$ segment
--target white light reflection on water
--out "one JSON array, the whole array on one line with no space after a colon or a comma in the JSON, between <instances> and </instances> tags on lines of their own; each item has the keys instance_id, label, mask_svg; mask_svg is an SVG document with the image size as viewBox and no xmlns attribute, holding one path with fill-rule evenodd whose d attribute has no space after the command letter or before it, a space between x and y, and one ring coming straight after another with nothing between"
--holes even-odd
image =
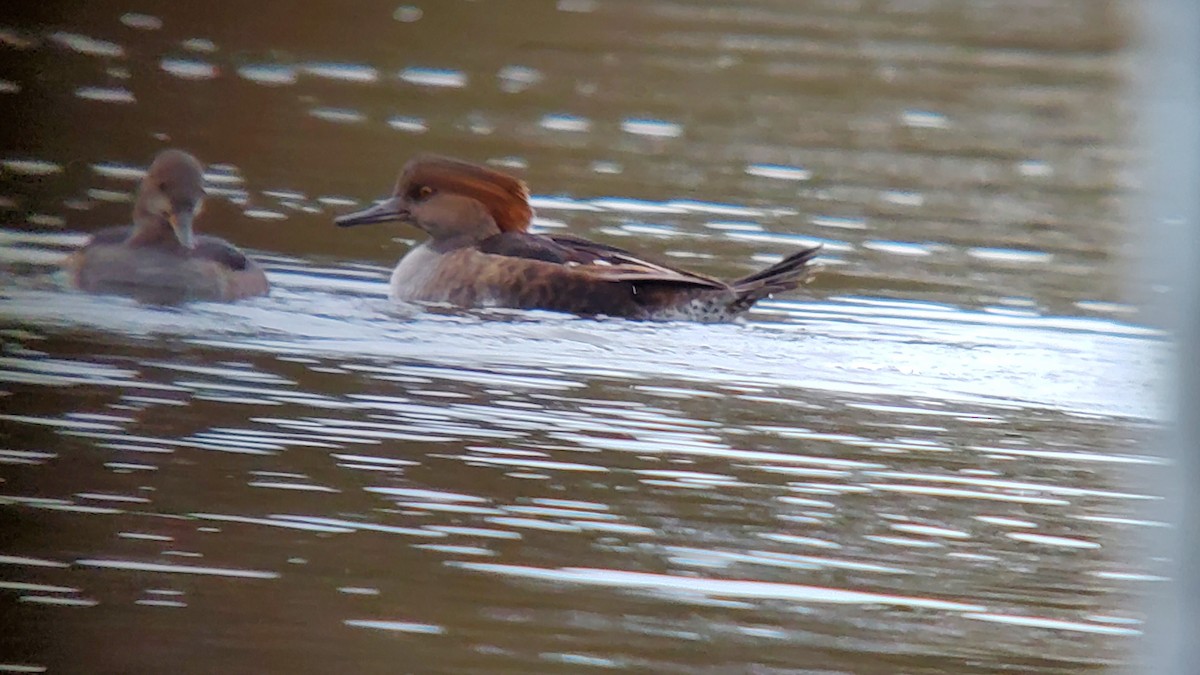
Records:
<instances>
[{"instance_id":1,"label":"white light reflection on water","mask_svg":"<svg viewBox=\"0 0 1200 675\"><path fill-rule=\"evenodd\" d=\"M52 33L48 37L51 41L63 47L84 55L114 58L120 58L125 56L125 50L121 45L108 41L70 32L61 31Z\"/></svg>"},{"instance_id":2,"label":"white light reflection on water","mask_svg":"<svg viewBox=\"0 0 1200 675\"><path fill-rule=\"evenodd\" d=\"M280 573L269 571L170 564L155 563L127 560L78 559L74 564L78 566L133 571L175 574L203 575L236 578L267 579L276 579L280 577Z\"/></svg>"},{"instance_id":3,"label":"white light reflection on water","mask_svg":"<svg viewBox=\"0 0 1200 675\"><path fill-rule=\"evenodd\" d=\"M833 588L769 582L718 579L589 568L541 568L487 563L451 562L451 566L473 571L510 577L584 585L687 595L697 595L727 598L784 600L798 602L846 604L883 605L961 612L982 612L987 609L982 606L930 598L906 597Z\"/></svg>"},{"instance_id":4,"label":"white light reflection on water","mask_svg":"<svg viewBox=\"0 0 1200 675\"><path fill-rule=\"evenodd\" d=\"M106 87L91 86L87 87L80 87L75 92L76 96L83 99L111 103L128 104L132 104L136 102L136 98L132 92L126 89L119 87Z\"/></svg>"},{"instance_id":5,"label":"white light reflection on water","mask_svg":"<svg viewBox=\"0 0 1200 675\"><path fill-rule=\"evenodd\" d=\"M445 632L444 627L428 624L409 622L357 619L347 619L343 623L348 626L407 633L430 634L438 635Z\"/></svg>"},{"instance_id":6,"label":"white light reflection on water","mask_svg":"<svg viewBox=\"0 0 1200 675\"><path fill-rule=\"evenodd\" d=\"M219 76L220 72L218 67L211 63L197 59L165 58L160 61L160 66L165 72L185 80L209 80Z\"/></svg>"}]
</instances>

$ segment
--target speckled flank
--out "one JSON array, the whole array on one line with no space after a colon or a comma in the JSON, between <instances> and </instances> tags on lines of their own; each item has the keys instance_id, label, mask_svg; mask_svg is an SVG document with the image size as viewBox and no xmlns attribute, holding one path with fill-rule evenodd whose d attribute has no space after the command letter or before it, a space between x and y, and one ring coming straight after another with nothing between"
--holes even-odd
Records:
<instances>
[{"instance_id":1,"label":"speckled flank","mask_svg":"<svg viewBox=\"0 0 1200 675\"><path fill-rule=\"evenodd\" d=\"M459 248L441 254L426 244L413 248L399 263L392 273L390 295L395 301L446 302L465 307L499 307L560 311L586 316L605 316L662 321L727 322L746 311L770 289L795 288L808 275L802 265L791 264L784 271L786 278L773 275L771 268L752 276L755 282L741 288L741 282L689 288L653 279L632 281L598 279L581 266L569 266L525 258L515 258L484 253L472 248Z\"/></svg>"}]
</instances>

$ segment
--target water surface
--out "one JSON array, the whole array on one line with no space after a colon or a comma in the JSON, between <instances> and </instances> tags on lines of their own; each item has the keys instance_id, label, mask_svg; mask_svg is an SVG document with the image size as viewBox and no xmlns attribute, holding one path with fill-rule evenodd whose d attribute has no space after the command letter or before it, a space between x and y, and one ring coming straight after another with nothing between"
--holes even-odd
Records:
<instances>
[{"instance_id":1,"label":"water surface","mask_svg":"<svg viewBox=\"0 0 1200 675\"><path fill-rule=\"evenodd\" d=\"M38 672L826 672L883 673L1088 672L1125 663L1143 624L1139 604L1162 571L1143 551L1163 464L1145 446L1159 409L1152 395L1163 347L1120 292L1127 261L1122 193L1129 183L1127 8L1104 2L697 2L550 2L389 4L271 3L245 8L162 3L19 7L0 28L0 111L13 120L0 145L0 401L0 548L1 666ZM541 230L565 230L724 277L737 277L814 241L825 244L821 275L801 293L764 301L740 323L718 326L585 320L548 313L394 307L385 299L387 270L417 235L400 227L338 231L330 219L386 193L401 163L423 150L494 164L529 181ZM159 308L65 291L54 265L96 228L126 221L139 172L163 146L187 147L208 163L209 202L199 226L243 245L269 269L272 296L237 304Z\"/></svg>"}]
</instances>

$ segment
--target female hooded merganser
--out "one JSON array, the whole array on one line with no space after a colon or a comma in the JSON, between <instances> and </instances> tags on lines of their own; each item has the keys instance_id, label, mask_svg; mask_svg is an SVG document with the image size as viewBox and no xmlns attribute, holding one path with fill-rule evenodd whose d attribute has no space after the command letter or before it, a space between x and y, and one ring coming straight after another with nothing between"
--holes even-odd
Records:
<instances>
[{"instance_id":1,"label":"female hooded merganser","mask_svg":"<svg viewBox=\"0 0 1200 675\"><path fill-rule=\"evenodd\" d=\"M586 316L603 315L648 320L728 321L749 309L756 301L773 293L793 290L810 276L806 265L816 254L820 246L800 250L768 268L728 283L720 280L645 260L619 248L561 234L535 234L528 231L532 214L525 185L517 179L485 167L443 157L422 156L410 161L402 170L392 197L374 206L336 219L339 227L394 221L413 224L431 238L406 253L391 275L390 294L393 300L446 303L466 307L500 307L560 311Z\"/></svg>"},{"instance_id":2,"label":"female hooded merganser","mask_svg":"<svg viewBox=\"0 0 1200 675\"><path fill-rule=\"evenodd\" d=\"M190 301L228 301L267 294L269 289L267 278L260 266L222 238L193 235L193 221L201 209L204 192L202 166L191 154L177 150L166 150L158 155L140 184L133 213L133 225L107 228L96 233L84 247L70 256L64 263L73 286L88 292L129 296L147 303L174 304Z\"/></svg>"}]
</instances>

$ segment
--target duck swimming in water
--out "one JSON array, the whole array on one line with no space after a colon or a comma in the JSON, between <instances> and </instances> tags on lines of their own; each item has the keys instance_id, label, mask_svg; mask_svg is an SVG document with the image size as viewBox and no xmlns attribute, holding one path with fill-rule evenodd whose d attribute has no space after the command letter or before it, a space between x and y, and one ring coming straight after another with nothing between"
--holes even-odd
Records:
<instances>
[{"instance_id":1,"label":"duck swimming in water","mask_svg":"<svg viewBox=\"0 0 1200 675\"><path fill-rule=\"evenodd\" d=\"M536 234L528 231L533 212L528 202L528 191L521 181L492 169L440 156L420 156L403 167L391 198L364 210L336 218L336 223L342 227L394 221L412 224L431 237L406 253L391 275L390 294L392 300L445 303L465 307L498 307L560 311L585 316L608 316L647 320L729 321L750 308L755 302L774 293L792 290L805 281L811 272L807 265L821 247L805 248L760 271L729 282L645 260L619 248L561 234Z\"/></svg>"},{"instance_id":2,"label":"duck swimming in water","mask_svg":"<svg viewBox=\"0 0 1200 675\"><path fill-rule=\"evenodd\" d=\"M64 262L72 286L88 292L129 296L148 303L175 304L190 301L229 301L268 294L269 287L266 275L258 264L222 238L194 235L193 222L200 211L204 194L202 165L191 155L180 150L165 150L157 156L140 184L134 209L132 225L108 228L95 233L87 244Z\"/></svg>"}]
</instances>

